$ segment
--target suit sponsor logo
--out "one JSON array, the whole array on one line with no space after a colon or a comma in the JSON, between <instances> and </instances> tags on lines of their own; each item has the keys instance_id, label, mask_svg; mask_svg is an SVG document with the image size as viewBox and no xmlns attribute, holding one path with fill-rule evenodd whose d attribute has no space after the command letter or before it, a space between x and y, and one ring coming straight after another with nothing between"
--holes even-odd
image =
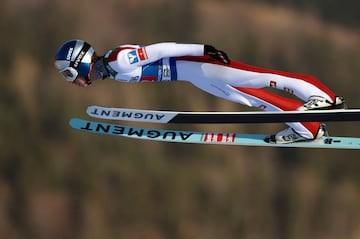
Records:
<instances>
[{"instance_id":1,"label":"suit sponsor logo","mask_svg":"<svg viewBox=\"0 0 360 239\"><path fill-rule=\"evenodd\" d=\"M271 80L269 86L273 88L276 88L277 84L277 82L272 80L272 82Z\"/></svg>"},{"instance_id":2,"label":"suit sponsor logo","mask_svg":"<svg viewBox=\"0 0 360 239\"><path fill-rule=\"evenodd\" d=\"M138 61L143 61L148 59L148 57L145 48L140 48L129 52L128 55L128 57L130 64L134 64L140 62Z\"/></svg>"},{"instance_id":3,"label":"suit sponsor logo","mask_svg":"<svg viewBox=\"0 0 360 239\"><path fill-rule=\"evenodd\" d=\"M134 64L138 62L139 62L139 60L137 54L136 55L136 50L134 50L128 53L128 57L130 64Z\"/></svg>"},{"instance_id":4,"label":"suit sponsor logo","mask_svg":"<svg viewBox=\"0 0 360 239\"><path fill-rule=\"evenodd\" d=\"M148 58L145 48L141 48L137 49L137 54L141 62L142 61L147 60Z\"/></svg>"}]
</instances>

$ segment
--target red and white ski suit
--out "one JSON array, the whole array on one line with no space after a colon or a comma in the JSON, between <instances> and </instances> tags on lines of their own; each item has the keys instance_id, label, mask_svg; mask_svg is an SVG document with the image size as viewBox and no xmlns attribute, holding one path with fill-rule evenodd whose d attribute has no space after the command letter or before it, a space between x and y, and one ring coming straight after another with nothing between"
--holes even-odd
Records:
<instances>
[{"instance_id":1,"label":"red and white ski suit","mask_svg":"<svg viewBox=\"0 0 360 239\"><path fill-rule=\"evenodd\" d=\"M154 44L146 46L130 45L122 45L107 52L104 57L104 62L111 78L115 80L130 82L155 82L180 80L189 82L201 89L213 95L235 102L269 111L284 111L295 110L304 104L300 101L277 95L266 90L264 88L270 87L285 91L296 96L303 101L307 101L309 97L314 95L323 97L330 102L334 102L335 98L335 94L327 87L315 78L311 76L291 73L268 69L252 66L231 60L230 64L223 64L207 56L204 56L204 45L200 44L187 44L169 43L168 42ZM292 122L294 123L286 123L302 136L309 139L313 139L316 135L320 126L320 122Z\"/></svg>"}]
</instances>

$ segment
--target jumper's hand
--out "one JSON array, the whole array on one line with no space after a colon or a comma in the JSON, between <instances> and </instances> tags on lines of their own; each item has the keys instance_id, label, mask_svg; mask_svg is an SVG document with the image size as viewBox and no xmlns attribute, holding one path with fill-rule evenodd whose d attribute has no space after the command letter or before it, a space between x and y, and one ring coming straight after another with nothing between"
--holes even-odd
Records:
<instances>
[{"instance_id":1,"label":"jumper's hand","mask_svg":"<svg viewBox=\"0 0 360 239\"><path fill-rule=\"evenodd\" d=\"M218 61L224 64L229 64L230 62L230 60L226 53L222 51L218 50L214 47L209 45L204 45L204 54L209 56Z\"/></svg>"}]
</instances>

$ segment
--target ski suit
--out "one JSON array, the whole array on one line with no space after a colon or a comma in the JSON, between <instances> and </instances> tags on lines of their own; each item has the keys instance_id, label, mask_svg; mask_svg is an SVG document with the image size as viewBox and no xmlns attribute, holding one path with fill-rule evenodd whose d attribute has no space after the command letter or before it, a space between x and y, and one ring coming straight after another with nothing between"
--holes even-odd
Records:
<instances>
[{"instance_id":1,"label":"ski suit","mask_svg":"<svg viewBox=\"0 0 360 239\"><path fill-rule=\"evenodd\" d=\"M309 97L315 95L325 97L329 102L334 102L335 94L328 88L314 77L310 76L279 71L252 66L231 60L229 64L223 64L208 56L204 56L204 45L200 44L184 44L166 42L153 44L147 46L131 45L123 45L115 48L107 52L104 56L103 60L110 77L115 80L127 82L150 82L173 81L179 80L183 81L187 81L199 88L211 94L221 98L253 107L257 107L267 111L284 111L295 110L304 104L300 101L277 95L266 90L263 88L270 87L285 91L296 96L303 101L307 101ZM294 129L297 133L306 138L313 139L316 135L320 126L320 122L293 122L287 124Z\"/></svg>"}]
</instances>

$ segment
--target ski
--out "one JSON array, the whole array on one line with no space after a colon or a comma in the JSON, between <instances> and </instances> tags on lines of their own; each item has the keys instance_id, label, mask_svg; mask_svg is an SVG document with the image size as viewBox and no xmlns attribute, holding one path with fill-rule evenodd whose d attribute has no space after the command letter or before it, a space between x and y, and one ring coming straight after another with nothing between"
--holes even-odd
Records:
<instances>
[{"instance_id":1,"label":"ski","mask_svg":"<svg viewBox=\"0 0 360 239\"><path fill-rule=\"evenodd\" d=\"M360 149L360 138L342 137L329 137L327 136L317 140L287 144L274 144L265 142L265 138L269 135L259 134L220 133L173 130L164 130L148 128L136 127L85 120L83 119L74 118L69 121L70 126L74 129L87 132L116 136L125 137L136 139L180 143L207 144L224 145L262 146L275 147L286 147L309 148L321 148L344 149Z\"/></svg>"},{"instance_id":2,"label":"ski","mask_svg":"<svg viewBox=\"0 0 360 239\"><path fill-rule=\"evenodd\" d=\"M360 109L348 109L326 110L296 111L263 112L188 112L166 111L143 110L124 108L111 108L93 105L87 108L87 114L92 117L111 120L120 120L153 123L234 123L265 123L288 122L312 122L316 121L321 122L350 121L360 121Z\"/></svg>"}]
</instances>

